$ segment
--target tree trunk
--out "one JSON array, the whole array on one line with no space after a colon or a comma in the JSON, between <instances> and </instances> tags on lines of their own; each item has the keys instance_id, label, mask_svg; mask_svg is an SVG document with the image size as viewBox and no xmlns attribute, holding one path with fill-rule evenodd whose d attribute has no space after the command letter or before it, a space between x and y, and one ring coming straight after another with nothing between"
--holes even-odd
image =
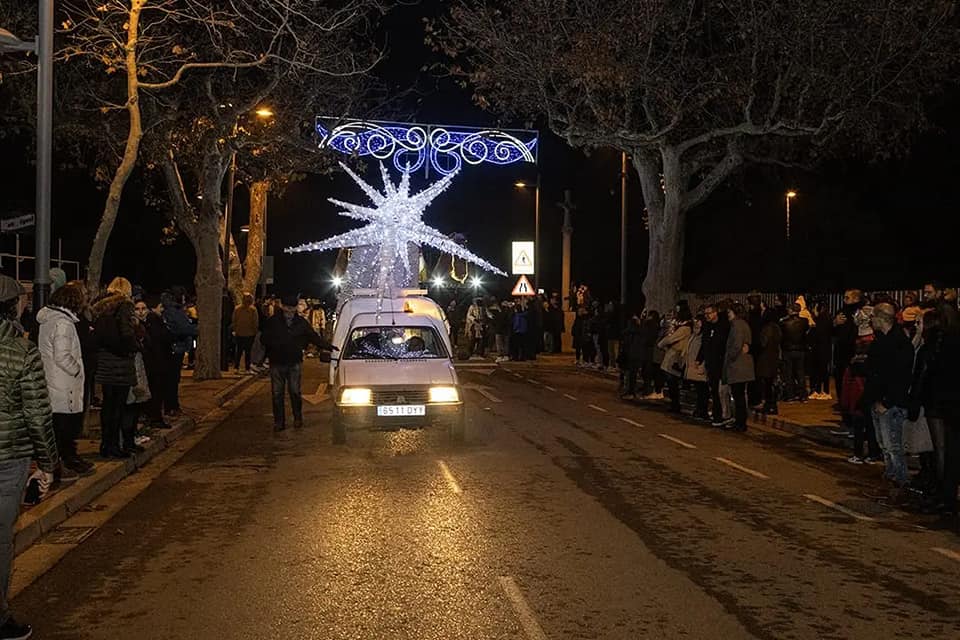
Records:
<instances>
[{"instance_id":1,"label":"tree trunk","mask_svg":"<svg viewBox=\"0 0 960 640\"><path fill-rule=\"evenodd\" d=\"M250 187L250 208L249 231L247 241L247 253L244 266L243 292L255 294L261 276L266 244L266 222L268 197L271 185L269 181L256 181Z\"/></svg>"},{"instance_id":2,"label":"tree trunk","mask_svg":"<svg viewBox=\"0 0 960 640\"><path fill-rule=\"evenodd\" d=\"M88 262L87 286L90 296L98 295L102 279L103 263L108 242L115 224L124 188L138 159L140 143L143 135L140 109L138 97L138 77L137 54L138 28L142 0L136 0L130 6L128 20L128 38L125 50L125 64L127 79L127 101L126 106L130 121L127 139L122 159L111 182L100 223L91 247Z\"/></svg>"},{"instance_id":3,"label":"tree trunk","mask_svg":"<svg viewBox=\"0 0 960 640\"><path fill-rule=\"evenodd\" d=\"M242 298L243 288L243 266L240 260L238 247L232 234L228 236L230 250L229 255L228 284L228 289L235 304L239 304Z\"/></svg>"},{"instance_id":4,"label":"tree trunk","mask_svg":"<svg viewBox=\"0 0 960 640\"><path fill-rule=\"evenodd\" d=\"M650 240L647 271L643 286L647 309L654 309L662 313L673 308L678 299L681 282L684 252L684 214L676 207L664 207L658 211L648 206Z\"/></svg>"},{"instance_id":5,"label":"tree trunk","mask_svg":"<svg viewBox=\"0 0 960 640\"><path fill-rule=\"evenodd\" d=\"M197 261L197 270L195 280L199 321L199 333L194 378L198 380L217 379L221 377L221 341L222 297L224 289L224 282L220 252L220 235L217 220L203 214L197 224L196 241L194 245Z\"/></svg>"}]
</instances>

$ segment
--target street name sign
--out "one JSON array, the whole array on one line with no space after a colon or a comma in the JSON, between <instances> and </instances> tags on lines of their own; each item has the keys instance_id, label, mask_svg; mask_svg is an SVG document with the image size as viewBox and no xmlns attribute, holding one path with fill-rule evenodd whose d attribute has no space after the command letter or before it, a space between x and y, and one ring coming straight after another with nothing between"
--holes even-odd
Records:
<instances>
[{"instance_id":1,"label":"street name sign","mask_svg":"<svg viewBox=\"0 0 960 640\"><path fill-rule=\"evenodd\" d=\"M15 217L0 219L0 232L8 233L17 231L26 228L31 227L35 225L36 218L35 214L26 214Z\"/></svg>"},{"instance_id":2,"label":"street name sign","mask_svg":"<svg viewBox=\"0 0 960 640\"><path fill-rule=\"evenodd\" d=\"M513 275L533 275L535 271L534 257L535 253L535 243L531 241L514 241L512 244L512 271Z\"/></svg>"}]
</instances>

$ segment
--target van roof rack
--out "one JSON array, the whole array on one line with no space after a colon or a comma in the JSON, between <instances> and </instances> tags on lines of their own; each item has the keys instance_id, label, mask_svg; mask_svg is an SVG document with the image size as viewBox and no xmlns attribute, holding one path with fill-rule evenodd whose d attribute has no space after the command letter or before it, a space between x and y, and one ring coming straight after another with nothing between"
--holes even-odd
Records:
<instances>
[{"instance_id":1,"label":"van roof rack","mask_svg":"<svg viewBox=\"0 0 960 640\"><path fill-rule=\"evenodd\" d=\"M399 298L415 296L424 296L428 295L427 289L398 288L398 289L389 289L383 297L386 298ZM379 290L375 289L355 289L352 294L356 297L374 297L380 294Z\"/></svg>"}]
</instances>

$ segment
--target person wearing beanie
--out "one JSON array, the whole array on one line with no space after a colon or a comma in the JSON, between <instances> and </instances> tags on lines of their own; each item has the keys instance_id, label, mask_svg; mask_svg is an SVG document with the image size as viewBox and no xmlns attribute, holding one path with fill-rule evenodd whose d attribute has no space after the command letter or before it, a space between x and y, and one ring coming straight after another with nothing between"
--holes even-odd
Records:
<instances>
[{"instance_id":1,"label":"person wearing beanie","mask_svg":"<svg viewBox=\"0 0 960 640\"><path fill-rule=\"evenodd\" d=\"M0 638L28 638L33 629L15 621L8 608L8 590L14 551L14 530L30 471L31 459L37 460L38 471L34 475L42 497L48 490L59 462L52 420L52 413L41 356L35 345L23 338L16 320L17 304L24 291L18 281L0 274Z\"/></svg>"},{"instance_id":2,"label":"person wearing beanie","mask_svg":"<svg viewBox=\"0 0 960 640\"><path fill-rule=\"evenodd\" d=\"M270 373L272 392L272 406L275 432L285 430L286 422L284 401L285 389L289 392L295 428L303 427L302 399L301 391L303 352L308 344L313 344L323 350L333 349L332 345L316 333L307 321L297 313L298 295L286 295L281 298L281 310L265 321L262 333L262 341L270 362Z\"/></svg>"},{"instance_id":3,"label":"person wearing beanie","mask_svg":"<svg viewBox=\"0 0 960 640\"><path fill-rule=\"evenodd\" d=\"M61 268L52 268L49 273L51 284L51 294L65 285L67 281L66 273Z\"/></svg>"}]
</instances>

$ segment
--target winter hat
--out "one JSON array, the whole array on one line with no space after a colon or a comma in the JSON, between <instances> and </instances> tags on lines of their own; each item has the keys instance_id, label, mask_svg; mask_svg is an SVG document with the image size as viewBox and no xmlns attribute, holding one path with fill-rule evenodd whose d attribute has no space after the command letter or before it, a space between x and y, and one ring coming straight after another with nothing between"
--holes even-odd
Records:
<instances>
[{"instance_id":1,"label":"winter hat","mask_svg":"<svg viewBox=\"0 0 960 640\"><path fill-rule=\"evenodd\" d=\"M26 292L20 283L11 277L4 275L0 275L0 302L6 302L17 298Z\"/></svg>"},{"instance_id":2,"label":"winter hat","mask_svg":"<svg viewBox=\"0 0 960 640\"><path fill-rule=\"evenodd\" d=\"M51 293L65 285L67 280L66 272L59 268L52 268L49 272L51 283Z\"/></svg>"}]
</instances>

